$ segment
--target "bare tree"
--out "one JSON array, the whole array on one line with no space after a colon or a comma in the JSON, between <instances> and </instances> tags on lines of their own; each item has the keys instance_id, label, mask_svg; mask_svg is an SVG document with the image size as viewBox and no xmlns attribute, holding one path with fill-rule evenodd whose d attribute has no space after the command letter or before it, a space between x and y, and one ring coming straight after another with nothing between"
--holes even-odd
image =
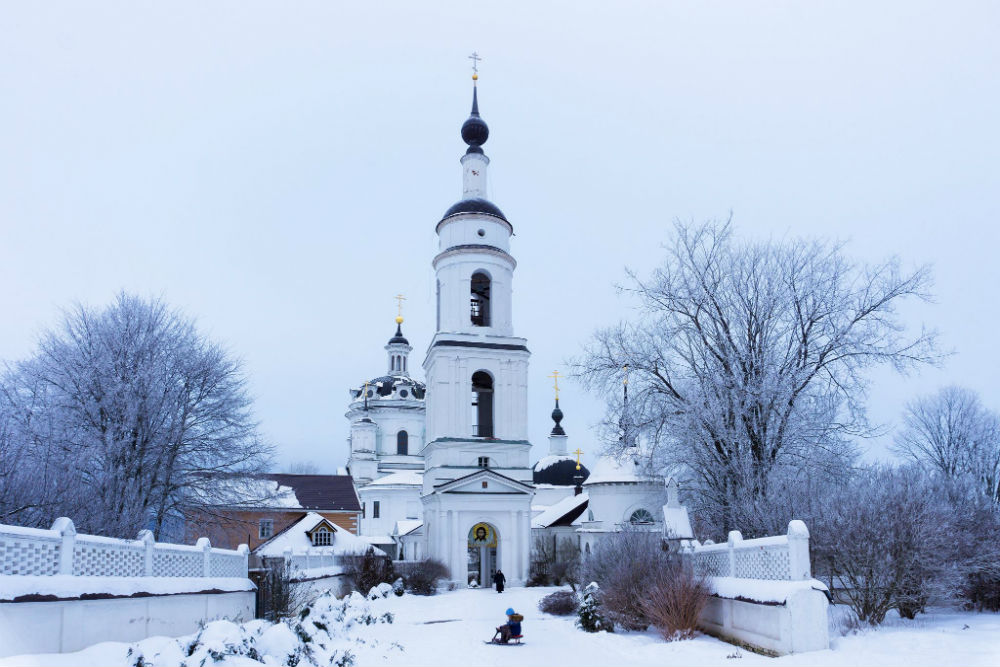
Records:
<instances>
[{"instance_id":1,"label":"bare tree","mask_svg":"<svg viewBox=\"0 0 1000 667\"><path fill-rule=\"evenodd\" d=\"M894 448L896 452L950 479L968 475L990 499L1000 503L1000 415L984 407L976 393L962 387L948 386L932 395L919 398L909 403L904 412L902 429L896 435Z\"/></svg>"},{"instance_id":2,"label":"bare tree","mask_svg":"<svg viewBox=\"0 0 1000 667\"><path fill-rule=\"evenodd\" d=\"M134 536L140 528L151 526L158 539L173 519L179 519L209 493L218 475L245 476L260 472L267 463L271 450L258 439L241 366L220 347L201 338L193 323L158 300L145 300L123 293L105 310L77 306L65 315L60 329L44 334L36 356L9 369L2 385L6 417L13 422L14 446L39 484L32 492L34 512L20 511L21 522L45 525L57 514L72 516L81 530L115 536ZM16 501L6 507L18 510Z\"/></svg>"},{"instance_id":3,"label":"bare tree","mask_svg":"<svg viewBox=\"0 0 1000 667\"><path fill-rule=\"evenodd\" d=\"M293 461L285 466L284 472L288 474L319 474L319 467L313 460L303 460L299 461Z\"/></svg>"},{"instance_id":4,"label":"bare tree","mask_svg":"<svg viewBox=\"0 0 1000 667\"><path fill-rule=\"evenodd\" d=\"M598 331L575 368L586 387L615 396L624 364L630 366L631 420L641 431L653 465L686 465L695 506L720 533L736 527L751 535L765 531L747 512L771 495L773 476L806 469L825 476L843 469L854 453L850 437L872 432L864 412L868 369L879 364L902 370L935 360L934 332L922 331L908 336L896 309L907 297L927 298L930 274L925 267L906 273L895 259L870 267L847 259L841 246L818 241L739 242L729 222L701 225L677 224L665 263L646 280L630 272L631 286L623 290L638 298L639 311L636 319ZM613 402L608 414L621 415L622 405ZM609 428L620 420L609 416Z\"/></svg>"}]
</instances>

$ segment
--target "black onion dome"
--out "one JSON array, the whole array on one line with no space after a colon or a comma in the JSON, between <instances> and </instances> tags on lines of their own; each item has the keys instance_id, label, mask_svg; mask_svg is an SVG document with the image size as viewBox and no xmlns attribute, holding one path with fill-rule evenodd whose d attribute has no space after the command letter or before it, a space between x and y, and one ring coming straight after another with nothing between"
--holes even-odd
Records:
<instances>
[{"instance_id":1,"label":"black onion dome","mask_svg":"<svg viewBox=\"0 0 1000 667\"><path fill-rule=\"evenodd\" d=\"M561 425L561 420L563 419L564 415L559 406L557 398L556 400L555 407L551 415L554 422L554 425L550 435L562 436L566 434Z\"/></svg>"},{"instance_id":2,"label":"black onion dome","mask_svg":"<svg viewBox=\"0 0 1000 667\"><path fill-rule=\"evenodd\" d=\"M372 393L370 398L383 397L391 397L396 391L405 389L415 399L423 399L426 391L426 385L407 376L399 375L392 376L381 376L371 379L368 383L368 390ZM363 399L364 384L354 393L355 399ZM401 397L402 398L410 398L411 396Z\"/></svg>"},{"instance_id":3,"label":"black onion dome","mask_svg":"<svg viewBox=\"0 0 1000 667\"><path fill-rule=\"evenodd\" d=\"M450 207L443 215L442 219L455 215L463 213L479 213L497 217L507 222L507 220L502 211L494 203L482 198L468 198L460 201Z\"/></svg>"},{"instance_id":4,"label":"black onion dome","mask_svg":"<svg viewBox=\"0 0 1000 667\"><path fill-rule=\"evenodd\" d=\"M590 471L581 464L580 471L576 469L576 460L572 457L553 457L549 456L542 459L533 465L533 483L571 487L576 485L577 481L584 482L590 475ZM553 463L546 465L542 469L538 469L540 464L546 464L553 458L559 458Z\"/></svg>"},{"instance_id":5,"label":"black onion dome","mask_svg":"<svg viewBox=\"0 0 1000 667\"><path fill-rule=\"evenodd\" d=\"M461 128L461 134L462 138L470 147L467 152L482 153L481 146L487 141L489 134L488 126L480 116L478 108L477 94L477 90L474 86L474 93L472 109L470 117L464 122Z\"/></svg>"},{"instance_id":6,"label":"black onion dome","mask_svg":"<svg viewBox=\"0 0 1000 667\"><path fill-rule=\"evenodd\" d=\"M388 344L402 344L409 345L408 341L403 335L401 331L401 326L402 325L398 324L396 333L393 337L389 339Z\"/></svg>"}]
</instances>

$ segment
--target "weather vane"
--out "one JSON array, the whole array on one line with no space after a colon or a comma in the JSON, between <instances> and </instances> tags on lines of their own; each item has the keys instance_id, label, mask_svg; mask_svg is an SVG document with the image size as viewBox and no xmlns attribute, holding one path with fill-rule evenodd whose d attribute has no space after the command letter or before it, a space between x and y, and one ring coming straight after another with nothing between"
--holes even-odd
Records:
<instances>
[{"instance_id":1,"label":"weather vane","mask_svg":"<svg viewBox=\"0 0 1000 667\"><path fill-rule=\"evenodd\" d=\"M398 294L394 297L398 303L398 311L396 319L397 324L401 324L403 322L402 311L402 303L406 298L402 294Z\"/></svg>"},{"instance_id":2,"label":"weather vane","mask_svg":"<svg viewBox=\"0 0 1000 667\"><path fill-rule=\"evenodd\" d=\"M546 376L555 380L554 381L555 398L558 402L559 395L559 391L558 380L560 375L558 370L554 370L552 375Z\"/></svg>"},{"instance_id":3,"label":"weather vane","mask_svg":"<svg viewBox=\"0 0 1000 667\"><path fill-rule=\"evenodd\" d=\"M473 77L472 77L474 81L478 79L478 62L482 59L475 50L468 58L473 61Z\"/></svg>"}]
</instances>

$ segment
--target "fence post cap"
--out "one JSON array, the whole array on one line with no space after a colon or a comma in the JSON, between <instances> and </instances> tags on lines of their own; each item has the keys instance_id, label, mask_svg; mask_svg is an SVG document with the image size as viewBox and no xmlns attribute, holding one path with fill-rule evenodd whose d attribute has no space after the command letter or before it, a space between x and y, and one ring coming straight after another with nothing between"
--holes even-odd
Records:
<instances>
[{"instance_id":1,"label":"fence post cap","mask_svg":"<svg viewBox=\"0 0 1000 667\"><path fill-rule=\"evenodd\" d=\"M197 540L195 547L208 551L211 547L211 544L209 538L205 537L202 537Z\"/></svg>"},{"instance_id":2,"label":"fence post cap","mask_svg":"<svg viewBox=\"0 0 1000 667\"><path fill-rule=\"evenodd\" d=\"M787 535L790 537L809 538L810 536L808 529L804 521L800 520L791 520L788 525Z\"/></svg>"},{"instance_id":3,"label":"fence post cap","mask_svg":"<svg viewBox=\"0 0 1000 667\"><path fill-rule=\"evenodd\" d=\"M75 536L77 533L73 521L67 517L59 517L52 523L51 530L58 532L65 536Z\"/></svg>"},{"instance_id":4,"label":"fence post cap","mask_svg":"<svg viewBox=\"0 0 1000 667\"><path fill-rule=\"evenodd\" d=\"M730 545L740 544L743 540L743 538L740 530L733 530L728 533L727 543Z\"/></svg>"},{"instance_id":5,"label":"fence post cap","mask_svg":"<svg viewBox=\"0 0 1000 667\"><path fill-rule=\"evenodd\" d=\"M249 555L250 551L248 545L244 543L239 545L236 550L236 551L242 555Z\"/></svg>"},{"instance_id":6,"label":"fence post cap","mask_svg":"<svg viewBox=\"0 0 1000 667\"><path fill-rule=\"evenodd\" d=\"M148 529L140 530L137 536L137 540L146 543L154 543L155 539L152 531Z\"/></svg>"}]
</instances>

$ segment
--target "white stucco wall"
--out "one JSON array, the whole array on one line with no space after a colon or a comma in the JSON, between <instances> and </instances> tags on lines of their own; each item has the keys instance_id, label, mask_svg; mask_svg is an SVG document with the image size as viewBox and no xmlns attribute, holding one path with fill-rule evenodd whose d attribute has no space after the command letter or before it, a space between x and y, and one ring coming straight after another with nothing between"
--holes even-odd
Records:
<instances>
[{"instance_id":1,"label":"white stucco wall","mask_svg":"<svg viewBox=\"0 0 1000 667\"><path fill-rule=\"evenodd\" d=\"M132 642L156 635L179 636L196 632L200 622L222 618L246 622L254 617L255 591L211 594L187 594L96 600L73 600L38 602L0 602L0 657L28 654L77 651L93 644L105 641Z\"/></svg>"}]
</instances>

